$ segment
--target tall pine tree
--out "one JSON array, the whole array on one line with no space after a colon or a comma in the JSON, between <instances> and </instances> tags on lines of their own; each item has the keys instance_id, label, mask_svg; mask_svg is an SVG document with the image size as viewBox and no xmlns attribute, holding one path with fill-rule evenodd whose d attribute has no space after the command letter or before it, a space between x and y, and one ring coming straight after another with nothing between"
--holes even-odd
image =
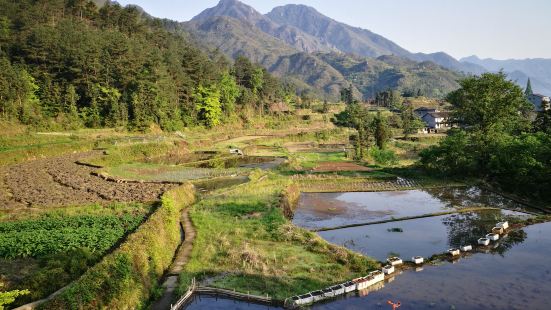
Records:
<instances>
[{"instance_id":1,"label":"tall pine tree","mask_svg":"<svg viewBox=\"0 0 551 310\"><path fill-rule=\"evenodd\" d=\"M531 85L531 81L529 77L528 79L527 85L526 87L525 94L527 97L533 94L532 86Z\"/></svg>"}]
</instances>

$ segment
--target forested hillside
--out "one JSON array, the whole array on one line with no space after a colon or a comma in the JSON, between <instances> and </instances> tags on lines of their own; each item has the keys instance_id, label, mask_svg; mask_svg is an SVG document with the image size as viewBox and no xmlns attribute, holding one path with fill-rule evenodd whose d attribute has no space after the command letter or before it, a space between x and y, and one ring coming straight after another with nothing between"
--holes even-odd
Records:
<instances>
[{"instance_id":1,"label":"forested hillside","mask_svg":"<svg viewBox=\"0 0 551 310\"><path fill-rule=\"evenodd\" d=\"M92 1L78 0L11 1L0 0L0 117L4 120L13 120L26 124L49 129L88 127L124 127L141 130L156 125L165 130L176 130L186 126L201 125L214 126L235 116L237 111L254 110L261 112L268 103L294 95L294 90L273 77L263 69L240 57L234 66L220 54L208 55L197 48L180 33L166 31L167 22L145 16L135 7L124 7L111 3L98 8Z\"/></svg>"}]
</instances>

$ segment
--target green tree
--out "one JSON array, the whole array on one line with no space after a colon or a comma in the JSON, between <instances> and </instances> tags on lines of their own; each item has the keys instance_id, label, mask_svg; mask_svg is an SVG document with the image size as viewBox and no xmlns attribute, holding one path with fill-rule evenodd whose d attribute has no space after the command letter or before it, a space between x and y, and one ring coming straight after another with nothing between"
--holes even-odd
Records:
<instances>
[{"instance_id":1,"label":"green tree","mask_svg":"<svg viewBox=\"0 0 551 310\"><path fill-rule=\"evenodd\" d=\"M220 101L222 105L222 111L227 115L232 115L235 111L235 104L241 92L237 84L236 79L227 72L224 72L218 85L218 89L220 90Z\"/></svg>"},{"instance_id":2,"label":"green tree","mask_svg":"<svg viewBox=\"0 0 551 310\"><path fill-rule=\"evenodd\" d=\"M219 90L214 87L209 87L199 86L194 94L194 98L198 108L199 114L199 118L207 127L211 128L216 126L220 124L222 113L222 109L220 101L220 94Z\"/></svg>"},{"instance_id":3,"label":"green tree","mask_svg":"<svg viewBox=\"0 0 551 310\"><path fill-rule=\"evenodd\" d=\"M364 158L365 152L369 146L369 140L372 132L370 126L373 122L372 117L368 110L363 106L362 106L357 103L352 104L347 106L344 111L336 115L332 121L337 125L356 129L358 135L353 135L350 139L355 148L355 159L360 160Z\"/></svg>"},{"instance_id":4,"label":"green tree","mask_svg":"<svg viewBox=\"0 0 551 310\"><path fill-rule=\"evenodd\" d=\"M382 150L384 149L386 144L390 139L392 135L390 127L389 127L387 118L380 113L382 112L378 112L376 116L373 120L371 125L375 140L377 147Z\"/></svg>"},{"instance_id":5,"label":"green tree","mask_svg":"<svg viewBox=\"0 0 551 310\"><path fill-rule=\"evenodd\" d=\"M533 94L533 92L530 78L528 78L527 85L525 91L525 96L527 96L527 97Z\"/></svg>"},{"instance_id":6,"label":"green tree","mask_svg":"<svg viewBox=\"0 0 551 310\"><path fill-rule=\"evenodd\" d=\"M534 131L537 132L543 132L549 134L551 134L551 110L550 103L547 101L543 101L541 106L542 110L538 112L538 114L534 122Z\"/></svg>"},{"instance_id":7,"label":"green tree","mask_svg":"<svg viewBox=\"0 0 551 310\"><path fill-rule=\"evenodd\" d=\"M406 138L410 135L416 133L426 125L415 113L412 106L408 105L402 107L401 118L401 125L403 133Z\"/></svg>"},{"instance_id":8,"label":"green tree","mask_svg":"<svg viewBox=\"0 0 551 310\"><path fill-rule=\"evenodd\" d=\"M353 88L352 84L350 84L348 88L343 88L340 93L341 95L341 101L349 105L353 104L355 102Z\"/></svg>"},{"instance_id":9,"label":"green tree","mask_svg":"<svg viewBox=\"0 0 551 310\"><path fill-rule=\"evenodd\" d=\"M70 127L74 129L80 127L81 122L78 111L78 101L80 97L76 91L75 87L73 85L69 85L65 92L63 106L64 112L67 116Z\"/></svg>"},{"instance_id":10,"label":"green tree","mask_svg":"<svg viewBox=\"0 0 551 310\"><path fill-rule=\"evenodd\" d=\"M460 82L461 88L449 94L447 98L449 102L453 105L453 118L455 122L463 124L468 131L477 132L484 137L490 137L497 132L518 132L527 129L529 124L527 115L530 110L531 106L524 96L522 89L513 82L507 79L506 75L501 72L496 74L490 73L486 73L479 76L468 77Z\"/></svg>"}]
</instances>

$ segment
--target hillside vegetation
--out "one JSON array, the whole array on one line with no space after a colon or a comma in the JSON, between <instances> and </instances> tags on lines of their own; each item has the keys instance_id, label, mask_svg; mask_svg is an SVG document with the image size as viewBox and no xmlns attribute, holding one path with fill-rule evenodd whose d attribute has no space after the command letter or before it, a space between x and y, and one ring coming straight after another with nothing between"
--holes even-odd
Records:
<instances>
[{"instance_id":1,"label":"hillside vegetation","mask_svg":"<svg viewBox=\"0 0 551 310\"><path fill-rule=\"evenodd\" d=\"M112 2L99 8L91 1L73 1L53 0L41 1L40 5L30 0L16 1L0 0L0 100L0 117L4 120L14 120L25 124L48 129L90 127L124 127L141 130L154 126L167 130L177 130L187 126L203 125L211 127L236 116L242 110L264 111L268 103L282 100L294 94L294 90L288 88L261 68L242 58L234 67L220 54L205 54L187 40L185 34L179 32L169 33L166 22L146 16L138 7L122 7Z\"/></svg>"}]
</instances>

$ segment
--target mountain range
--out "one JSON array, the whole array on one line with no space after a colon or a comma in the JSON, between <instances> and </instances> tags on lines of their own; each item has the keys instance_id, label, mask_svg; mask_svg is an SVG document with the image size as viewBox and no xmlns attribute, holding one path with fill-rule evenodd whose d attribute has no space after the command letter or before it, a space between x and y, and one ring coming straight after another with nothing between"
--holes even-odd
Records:
<instances>
[{"instance_id":1,"label":"mountain range","mask_svg":"<svg viewBox=\"0 0 551 310\"><path fill-rule=\"evenodd\" d=\"M312 7L301 5L288 5L277 7L265 15L237 0L221 0L217 6L205 10L188 22L181 23L180 27L191 35L197 43L207 49L217 50L234 59L241 55L261 64L271 72L294 83L301 90L309 90L320 97L336 98L343 87L352 84L357 94L361 94L364 99L373 97L377 92L389 89L420 91L427 96L441 97L458 87L457 81L466 75L503 69L523 87L530 76L535 91L551 93L551 60L509 61L482 60L475 57L458 60L443 52L429 54L421 53L412 53L386 38L368 30L341 23L322 14Z\"/></svg>"}]
</instances>

